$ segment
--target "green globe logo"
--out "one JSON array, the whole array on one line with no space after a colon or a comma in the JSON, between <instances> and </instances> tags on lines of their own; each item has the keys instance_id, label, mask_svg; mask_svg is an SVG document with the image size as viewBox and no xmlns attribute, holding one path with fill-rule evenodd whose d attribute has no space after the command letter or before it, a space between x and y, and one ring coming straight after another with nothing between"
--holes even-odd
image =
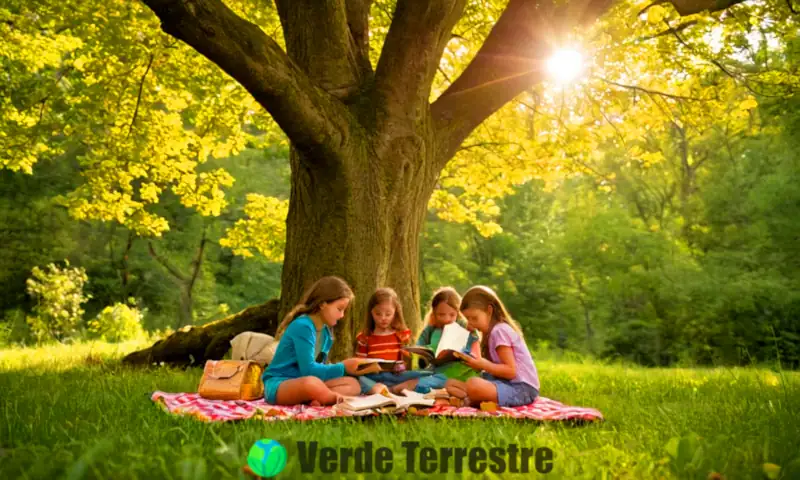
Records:
<instances>
[{"instance_id":1,"label":"green globe logo","mask_svg":"<svg viewBox=\"0 0 800 480\"><path fill-rule=\"evenodd\" d=\"M250 449L248 454L247 461L249 468L257 475L263 477L272 477L278 474L285 468L287 457L287 450L278 442L271 439L260 439Z\"/></svg>"}]
</instances>

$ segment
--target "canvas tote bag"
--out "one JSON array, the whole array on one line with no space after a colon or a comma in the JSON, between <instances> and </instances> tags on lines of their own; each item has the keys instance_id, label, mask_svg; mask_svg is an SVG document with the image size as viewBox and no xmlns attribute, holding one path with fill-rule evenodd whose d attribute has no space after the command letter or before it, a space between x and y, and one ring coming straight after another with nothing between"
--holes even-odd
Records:
<instances>
[{"instance_id":1,"label":"canvas tote bag","mask_svg":"<svg viewBox=\"0 0 800 480\"><path fill-rule=\"evenodd\" d=\"M234 360L251 360L263 366L270 363L276 351L279 342L273 337L267 334L252 332L244 332L237 335L231 340L232 350L231 358Z\"/></svg>"}]
</instances>

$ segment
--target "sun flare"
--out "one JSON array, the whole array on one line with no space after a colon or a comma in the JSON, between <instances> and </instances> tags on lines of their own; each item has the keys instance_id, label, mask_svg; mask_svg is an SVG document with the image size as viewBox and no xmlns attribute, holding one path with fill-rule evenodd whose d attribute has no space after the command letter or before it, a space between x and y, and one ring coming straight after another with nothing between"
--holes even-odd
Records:
<instances>
[{"instance_id":1,"label":"sun flare","mask_svg":"<svg viewBox=\"0 0 800 480\"><path fill-rule=\"evenodd\" d=\"M578 51L574 49L559 49L553 53L547 61L546 67L549 75L559 83L564 84L571 82L580 75L584 67L584 60L582 54Z\"/></svg>"}]
</instances>

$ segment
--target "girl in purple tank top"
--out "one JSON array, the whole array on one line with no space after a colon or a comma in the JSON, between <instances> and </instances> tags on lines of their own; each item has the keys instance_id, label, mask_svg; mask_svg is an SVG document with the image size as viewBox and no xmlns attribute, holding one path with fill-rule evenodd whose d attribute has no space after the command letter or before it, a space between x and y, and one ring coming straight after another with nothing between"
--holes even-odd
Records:
<instances>
[{"instance_id":1,"label":"girl in purple tank top","mask_svg":"<svg viewBox=\"0 0 800 480\"><path fill-rule=\"evenodd\" d=\"M449 394L459 400L461 404L469 406L487 402L494 402L500 406L512 407L530 404L538 397L540 386L537 370L518 324L511 318L502 302L493 290L484 286L476 286L467 291L462 300L460 309L467 320L469 329L481 331L483 337L481 343L481 359L463 355L462 360L471 367L482 372L481 377L470 378L465 382L454 380L448 380L445 386Z\"/></svg>"}]
</instances>

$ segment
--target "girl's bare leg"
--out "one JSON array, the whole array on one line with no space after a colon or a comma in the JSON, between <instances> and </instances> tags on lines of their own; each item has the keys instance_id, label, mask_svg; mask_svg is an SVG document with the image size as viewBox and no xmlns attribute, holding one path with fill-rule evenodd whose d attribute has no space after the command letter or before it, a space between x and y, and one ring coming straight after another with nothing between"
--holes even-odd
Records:
<instances>
[{"instance_id":1,"label":"girl's bare leg","mask_svg":"<svg viewBox=\"0 0 800 480\"><path fill-rule=\"evenodd\" d=\"M474 377L468 379L466 383L466 393L470 400L475 404L488 401L498 403L497 388L493 383L482 378Z\"/></svg>"},{"instance_id":2,"label":"girl's bare leg","mask_svg":"<svg viewBox=\"0 0 800 480\"><path fill-rule=\"evenodd\" d=\"M385 384L380 383L376 383L367 393L371 395L372 394L379 393L384 391L388 391L388 389Z\"/></svg>"},{"instance_id":3,"label":"girl's bare leg","mask_svg":"<svg viewBox=\"0 0 800 480\"><path fill-rule=\"evenodd\" d=\"M445 384L445 388L451 397L447 402L447 404L459 407L462 406L469 406L470 399L469 401L467 394L466 382L453 379L448 379Z\"/></svg>"},{"instance_id":4,"label":"girl's bare leg","mask_svg":"<svg viewBox=\"0 0 800 480\"><path fill-rule=\"evenodd\" d=\"M466 383L462 381L452 379L448 379L445 384L445 388L450 395L462 399L467 396L467 392Z\"/></svg>"},{"instance_id":5,"label":"girl's bare leg","mask_svg":"<svg viewBox=\"0 0 800 480\"><path fill-rule=\"evenodd\" d=\"M321 405L330 405L335 403L338 395L328 387L321 379L311 376L307 376L283 381L278 388L276 395L276 403L280 405L296 405L311 402L315 402Z\"/></svg>"},{"instance_id":6,"label":"girl's bare leg","mask_svg":"<svg viewBox=\"0 0 800 480\"><path fill-rule=\"evenodd\" d=\"M358 380L352 377L346 376L324 382L327 387L335 393L342 396L356 396L360 394L361 388Z\"/></svg>"},{"instance_id":7,"label":"girl's bare leg","mask_svg":"<svg viewBox=\"0 0 800 480\"><path fill-rule=\"evenodd\" d=\"M401 394L403 389L405 389L413 391L416 387L418 383L418 379L411 379L396 385L391 388L392 393L397 394Z\"/></svg>"}]
</instances>

